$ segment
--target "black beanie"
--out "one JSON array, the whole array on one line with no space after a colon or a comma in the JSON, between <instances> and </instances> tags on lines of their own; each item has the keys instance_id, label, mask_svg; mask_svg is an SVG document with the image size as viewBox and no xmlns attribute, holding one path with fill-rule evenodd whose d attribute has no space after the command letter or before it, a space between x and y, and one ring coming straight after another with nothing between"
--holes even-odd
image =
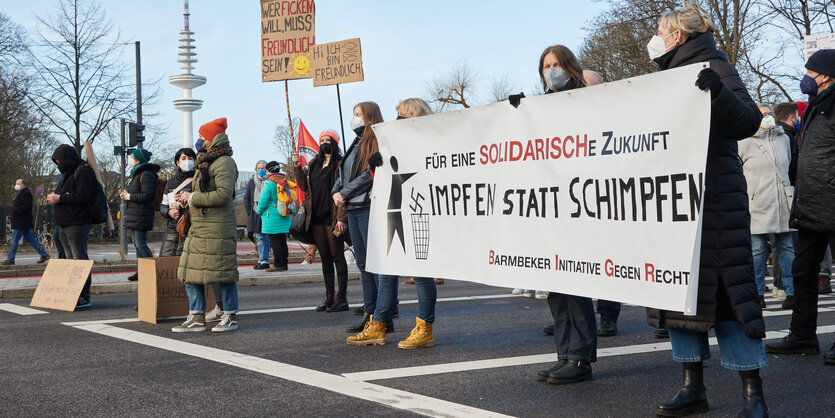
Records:
<instances>
[{"instance_id":1,"label":"black beanie","mask_svg":"<svg viewBox=\"0 0 835 418\"><path fill-rule=\"evenodd\" d=\"M269 161L271 162L267 163L265 168L267 172L272 173L276 173L280 172L280 164L276 161Z\"/></svg>"},{"instance_id":2,"label":"black beanie","mask_svg":"<svg viewBox=\"0 0 835 418\"><path fill-rule=\"evenodd\" d=\"M835 77L835 49L822 49L812 54L805 65L806 68L821 74Z\"/></svg>"}]
</instances>

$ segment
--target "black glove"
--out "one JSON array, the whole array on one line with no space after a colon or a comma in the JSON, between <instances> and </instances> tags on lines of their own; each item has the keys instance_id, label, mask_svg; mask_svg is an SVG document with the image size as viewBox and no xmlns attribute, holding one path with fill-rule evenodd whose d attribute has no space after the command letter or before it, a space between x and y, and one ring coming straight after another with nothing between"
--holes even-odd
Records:
<instances>
[{"instance_id":1,"label":"black glove","mask_svg":"<svg viewBox=\"0 0 835 418\"><path fill-rule=\"evenodd\" d=\"M710 89L711 98L714 99L718 96L723 86L719 74L709 68L704 68L698 75L695 85L702 90Z\"/></svg>"},{"instance_id":2,"label":"black glove","mask_svg":"<svg viewBox=\"0 0 835 418\"><path fill-rule=\"evenodd\" d=\"M516 108L520 105L521 99L526 97L524 93L520 92L519 94L513 94L508 97L508 100L511 105L515 108Z\"/></svg>"},{"instance_id":3,"label":"black glove","mask_svg":"<svg viewBox=\"0 0 835 418\"><path fill-rule=\"evenodd\" d=\"M383 164L383 160L381 154L378 152L374 152L376 153L371 154L368 161L369 166L371 171L375 171L375 169Z\"/></svg>"}]
</instances>

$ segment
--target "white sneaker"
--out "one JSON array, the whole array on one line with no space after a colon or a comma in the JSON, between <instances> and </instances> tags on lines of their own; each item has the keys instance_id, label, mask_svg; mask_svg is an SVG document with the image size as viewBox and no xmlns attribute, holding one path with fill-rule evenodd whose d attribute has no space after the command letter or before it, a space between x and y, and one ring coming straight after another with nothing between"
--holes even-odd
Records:
<instances>
[{"instance_id":1,"label":"white sneaker","mask_svg":"<svg viewBox=\"0 0 835 418\"><path fill-rule=\"evenodd\" d=\"M548 298L549 291L536 291L535 294L535 298L543 300Z\"/></svg>"},{"instance_id":2,"label":"white sneaker","mask_svg":"<svg viewBox=\"0 0 835 418\"><path fill-rule=\"evenodd\" d=\"M532 289L526 289L521 296L530 298L535 296L536 291Z\"/></svg>"},{"instance_id":3,"label":"white sneaker","mask_svg":"<svg viewBox=\"0 0 835 418\"><path fill-rule=\"evenodd\" d=\"M774 287L772 294L773 298L774 298L780 301L785 301L787 296L784 290Z\"/></svg>"},{"instance_id":4,"label":"white sneaker","mask_svg":"<svg viewBox=\"0 0 835 418\"><path fill-rule=\"evenodd\" d=\"M307 260L304 260L301 264L301 265L305 265L310 264Z\"/></svg>"},{"instance_id":5,"label":"white sneaker","mask_svg":"<svg viewBox=\"0 0 835 418\"><path fill-rule=\"evenodd\" d=\"M223 313L221 309L216 305L213 310L212 310L205 315L205 321L208 322L216 322L220 321Z\"/></svg>"},{"instance_id":6,"label":"white sneaker","mask_svg":"<svg viewBox=\"0 0 835 418\"><path fill-rule=\"evenodd\" d=\"M514 288L511 293L513 295L522 295L525 291L525 289L518 288Z\"/></svg>"}]
</instances>

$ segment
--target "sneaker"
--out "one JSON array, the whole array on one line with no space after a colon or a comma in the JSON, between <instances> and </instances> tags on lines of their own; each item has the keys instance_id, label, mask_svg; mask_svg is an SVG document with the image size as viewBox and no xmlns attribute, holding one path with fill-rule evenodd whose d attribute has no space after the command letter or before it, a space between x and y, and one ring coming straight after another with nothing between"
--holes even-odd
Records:
<instances>
[{"instance_id":1,"label":"sneaker","mask_svg":"<svg viewBox=\"0 0 835 418\"><path fill-rule=\"evenodd\" d=\"M535 298L537 299L544 300L548 298L549 291L536 291L535 294Z\"/></svg>"},{"instance_id":2,"label":"sneaker","mask_svg":"<svg viewBox=\"0 0 835 418\"><path fill-rule=\"evenodd\" d=\"M87 308L91 307L91 303L89 299L90 298L79 297L75 309Z\"/></svg>"},{"instance_id":3,"label":"sneaker","mask_svg":"<svg viewBox=\"0 0 835 418\"><path fill-rule=\"evenodd\" d=\"M346 341L348 345L362 346L369 345L385 345L386 341L386 323L374 321L372 316L370 316L363 329L360 333L355 336L348 337Z\"/></svg>"},{"instance_id":4,"label":"sneaker","mask_svg":"<svg viewBox=\"0 0 835 418\"><path fill-rule=\"evenodd\" d=\"M513 295L522 295L525 291L525 289L518 288L514 288L511 293Z\"/></svg>"},{"instance_id":5,"label":"sneaker","mask_svg":"<svg viewBox=\"0 0 835 418\"><path fill-rule=\"evenodd\" d=\"M0 263L0 265L15 265L15 262L11 260L4 260L4 261Z\"/></svg>"},{"instance_id":6,"label":"sneaker","mask_svg":"<svg viewBox=\"0 0 835 418\"><path fill-rule=\"evenodd\" d=\"M51 258L49 254L45 254L44 256L43 254L37 262L37 264L42 264L49 260Z\"/></svg>"},{"instance_id":7,"label":"sneaker","mask_svg":"<svg viewBox=\"0 0 835 418\"><path fill-rule=\"evenodd\" d=\"M216 322L220 321L223 313L221 309L216 305L214 308L205 315L205 321L208 322Z\"/></svg>"},{"instance_id":8,"label":"sneaker","mask_svg":"<svg viewBox=\"0 0 835 418\"><path fill-rule=\"evenodd\" d=\"M232 313L226 313L224 312L221 317L220 322L216 326L212 328L211 332L222 332L233 331L238 329L238 324L236 320L236 314Z\"/></svg>"},{"instance_id":9,"label":"sneaker","mask_svg":"<svg viewBox=\"0 0 835 418\"><path fill-rule=\"evenodd\" d=\"M205 323L205 314L189 314L186 320L181 324L171 328L172 332L178 333L189 332L200 332L206 330Z\"/></svg>"},{"instance_id":10,"label":"sneaker","mask_svg":"<svg viewBox=\"0 0 835 418\"><path fill-rule=\"evenodd\" d=\"M303 265L307 265L311 263L306 259L301 263L299 264Z\"/></svg>"},{"instance_id":11,"label":"sneaker","mask_svg":"<svg viewBox=\"0 0 835 418\"><path fill-rule=\"evenodd\" d=\"M782 301L786 300L787 295L783 289L780 289L775 287L772 293L772 297L777 300Z\"/></svg>"},{"instance_id":12,"label":"sneaker","mask_svg":"<svg viewBox=\"0 0 835 418\"><path fill-rule=\"evenodd\" d=\"M530 298L535 296L536 292L535 290L530 289L526 289L522 294L523 297L527 297Z\"/></svg>"},{"instance_id":13,"label":"sneaker","mask_svg":"<svg viewBox=\"0 0 835 418\"><path fill-rule=\"evenodd\" d=\"M411 332L410 336L405 340L398 342L398 348L403 349L411 349L423 347L429 347L434 345L433 330L433 324L427 323L420 318L416 318L416 325Z\"/></svg>"}]
</instances>

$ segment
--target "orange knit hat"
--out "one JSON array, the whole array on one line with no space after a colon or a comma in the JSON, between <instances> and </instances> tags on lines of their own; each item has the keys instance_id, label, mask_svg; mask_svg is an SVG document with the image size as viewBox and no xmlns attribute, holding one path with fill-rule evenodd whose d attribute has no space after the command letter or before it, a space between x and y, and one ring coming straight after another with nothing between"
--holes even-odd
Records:
<instances>
[{"instance_id":1,"label":"orange knit hat","mask_svg":"<svg viewBox=\"0 0 835 418\"><path fill-rule=\"evenodd\" d=\"M212 142L217 134L224 133L227 128L227 118L220 118L212 121L201 126L198 131L200 136L207 142Z\"/></svg>"}]
</instances>

